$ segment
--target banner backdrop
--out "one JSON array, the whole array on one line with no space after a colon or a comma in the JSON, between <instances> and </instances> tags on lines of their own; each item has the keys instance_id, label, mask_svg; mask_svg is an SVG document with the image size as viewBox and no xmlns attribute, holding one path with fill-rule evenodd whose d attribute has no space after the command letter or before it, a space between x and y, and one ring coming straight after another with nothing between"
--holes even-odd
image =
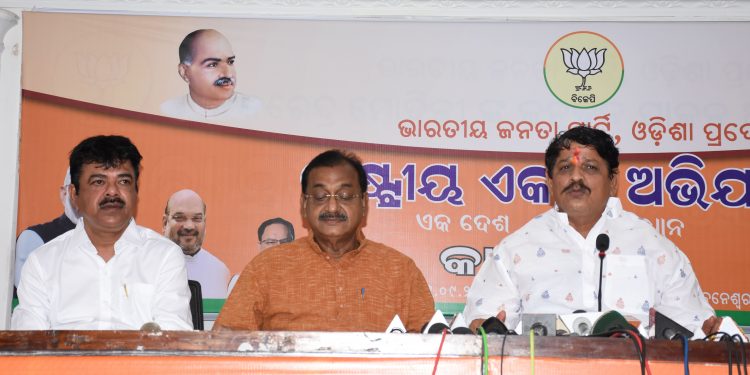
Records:
<instances>
[{"instance_id":1,"label":"banner backdrop","mask_svg":"<svg viewBox=\"0 0 750 375\"><path fill-rule=\"evenodd\" d=\"M464 304L466 291L489 249L533 217L551 207L544 181L543 153L554 134L574 126L593 126L612 133L622 153L618 194L625 208L648 220L687 254L712 305L745 321L750 305L747 246L742 238L750 218L750 96L750 51L738 47L741 35L750 35L750 23L721 23L492 23L264 20L24 13L22 124L18 229L49 220L61 213L56 193L64 174L69 150L83 138L94 134L121 134L131 138L144 155L137 223L161 232L161 220L167 198L176 190L189 187L202 195L207 205L205 248L225 262L234 275L258 252L257 226L266 219L279 216L293 222L299 237L305 235L299 211L299 176L307 161L327 148L347 148L362 157L369 176L370 212L364 234L412 256L425 275L441 308L455 312ZM178 74L178 46L187 33L204 27L218 30L229 40L235 54L236 90L253 103L253 110L237 116L202 117L163 112L168 99L186 97L188 86Z\"/></svg>"}]
</instances>

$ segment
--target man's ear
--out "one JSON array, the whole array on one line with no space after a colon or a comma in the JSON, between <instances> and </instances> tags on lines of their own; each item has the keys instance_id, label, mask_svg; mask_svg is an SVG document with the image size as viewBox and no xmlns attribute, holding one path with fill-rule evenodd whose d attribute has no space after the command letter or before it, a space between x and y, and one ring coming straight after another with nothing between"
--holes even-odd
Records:
<instances>
[{"instance_id":1,"label":"man's ear","mask_svg":"<svg viewBox=\"0 0 750 375\"><path fill-rule=\"evenodd\" d=\"M168 219L168 214L165 213L162 218L163 234L167 235L166 234L166 231Z\"/></svg>"},{"instance_id":2,"label":"man's ear","mask_svg":"<svg viewBox=\"0 0 750 375\"><path fill-rule=\"evenodd\" d=\"M181 78L187 83L189 84L189 78L187 75L187 65L181 63L179 64L178 65L178 73Z\"/></svg>"},{"instance_id":3,"label":"man's ear","mask_svg":"<svg viewBox=\"0 0 750 375\"><path fill-rule=\"evenodd\" d=\"M553 205L554 205L554 201L555 199L554 195L554 191L552 187L552 177L550 177L549 173L546 173L546 176L545 181L547 189L549 196L549 203Z\"/></svg>"},{"instance_id":4,"label":"man's ear","mask_svg":"<svg viewBox=\"0 0 750 375\"><path fill-rule=\"evenodd\" d=\"M67 186L68 192L68 196L71 203L71 204L75 210L78 210L78 206L77 202L78 196L77 192L75 188L75 185L71 183Z\"/></svg>"},{"instance_id":5,"label":"man's ear","mask_svg":"<svg viewBox=\"0 0 750 375\"><path fill-rule=\"evenodd\" d=\"M618 178L619 174L618 173L614 173L610 178L610 192L609 190L610 194L611 197L615 197L617 196L618 186Z\"/></svg>"}]
</instances>

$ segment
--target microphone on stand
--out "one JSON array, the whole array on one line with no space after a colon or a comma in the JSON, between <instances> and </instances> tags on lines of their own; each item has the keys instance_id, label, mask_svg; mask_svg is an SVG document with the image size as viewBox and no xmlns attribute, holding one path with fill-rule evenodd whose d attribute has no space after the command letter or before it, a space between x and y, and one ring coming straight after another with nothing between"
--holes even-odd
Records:
<instances>
[{"instance_id":1,"label":"microphone on stand","mask_svg":"<svg viewBox=\"0 0 750 375\"><path fill-rule=\"evenodd\" d=\"M596 241L596 248L599 252L598 255L600 259L599 289L598 294L598 311L601 312L602 310L602 284L603 266L603 262L610 244L610 237L606 234L602 233L597 236Z\"/></svg>"}]
</instances>

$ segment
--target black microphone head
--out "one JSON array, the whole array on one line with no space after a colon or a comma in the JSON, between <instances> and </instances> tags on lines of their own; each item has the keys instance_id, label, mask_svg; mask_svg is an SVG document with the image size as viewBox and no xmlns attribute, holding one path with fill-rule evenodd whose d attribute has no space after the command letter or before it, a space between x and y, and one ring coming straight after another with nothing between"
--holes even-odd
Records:
<instances>
[{"instance_id":1,"label":"black microphone head","mask_svg":"<svg viewBox=\"0 0 750 375\"><path fill-rule=\"evenodd\" d=\"M610 239L608 235L604 233L602 233L597 236L596 241L596 249L600 251L604 251L608 250L610 243Z\"/></svg>"},{"instance_id":2,"label":"black microphone head","mask_svg":"<svg viewBox=\"0 0 750 375\"><path fill-rule=\"evenodd\" d=\"M436 323L434 324L428 328L428 334L440 334L442 333L444 329L448 331L448 333L452 333L451 332L448 326L442 323Z\"/></svg>"},{"instance_id":3,"label":"black microphone head","mask_svg":"<svg viewBox=\"0 0 750 375\"><path fill-rule=\"evenodd\" d=\"M453 329L450 331L454 334L473 334L473 332L467 327L457 327Z\"/></svg>"},{"instance_id":4,"label":"black microphone head","mask_svg":"<svg viewBox=\"0 0 750 375\"><path fill-rule=\"evenodd\" d=\"M502 321L495 317L491 317L483 322L482 327L485 331L488 334L492 333L497 334L507 334L508 330Z\"/></svg>"}]
</instances>

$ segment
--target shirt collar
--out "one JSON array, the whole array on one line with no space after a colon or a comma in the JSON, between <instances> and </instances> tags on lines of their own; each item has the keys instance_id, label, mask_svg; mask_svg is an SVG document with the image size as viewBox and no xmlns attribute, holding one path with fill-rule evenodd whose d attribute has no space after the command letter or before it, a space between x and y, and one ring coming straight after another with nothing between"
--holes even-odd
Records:
<instances>
[{"instance_id":1,"label":"shirt collar","mask_svg":"<svg viewBox=\"0 0 750 375\"><path fill-rule=\"evenodd\" d=\"M136 229L135 219L131 218L129 223L122 235L115 243L115 252L116 254L120 252L125 244L134 244L137 246L142 245L145 240L141 237ZM85 251L96 253L97 251L91 242L85 230L85 225L82 216L78 221L73 233L72 239L74 244L84 244L89 245L83 247Z\"/></svg>"},{"instance_id":2,"label":"shirt collar","mask_svg":"<svg viewBox=\"0 0 750 375\"><path fill-rule=\"evenodd\" d=\"M204 249L202 248L200 248L197 252L192 255L188 255L183 253L187 264L188 263L198 262L199 258L201 258L201 253L202 253Z\"/></svg>"},{"instance_id":3,"label":"shirt collar","mask_svg":"<svg viewBox=\"0 0 750 375\"><path fill-rule=\"evenodd\" d=\"M611 219L620 216L623 211L621 201L616 197L610 197L601 216L602 218ZM561 227L569 225L568 216L566 212L560 212L558 207L555 202L554 211L554 215L557 219L556 221L559 225Z\"/></svg>"},{"instance_id":4,"label":"shirt collar","mask_svg":"<svg viewBox=\"0 0 750 375\"><path fill-rule=\"evenodd\" d=\"M215 108L209 109L204 108L197 103L193 100L189 93L185 95L188 107L190 108L192 112L204 118L209 118L221 115L229 111L237 98L237 93L235 92L230 98L225 101L219 106Z\"/></svg>"},{"instance_id":5,"label":"shirt collar","mask_svg":"<svg viewBox=\"0 0 750 375\"><path fill-rule=\"evenodd\" d=\"M360 229L356 237L360 245L357 248L348 252L342 256L342 259L351 256L355 256L360 253L369 242L365 237L363 232ZM323 257L327 256L327 252L326 254L315 241L313 235L306 236L306 240L311 247L313 251Z\"/></svg>"}]
</instances>

